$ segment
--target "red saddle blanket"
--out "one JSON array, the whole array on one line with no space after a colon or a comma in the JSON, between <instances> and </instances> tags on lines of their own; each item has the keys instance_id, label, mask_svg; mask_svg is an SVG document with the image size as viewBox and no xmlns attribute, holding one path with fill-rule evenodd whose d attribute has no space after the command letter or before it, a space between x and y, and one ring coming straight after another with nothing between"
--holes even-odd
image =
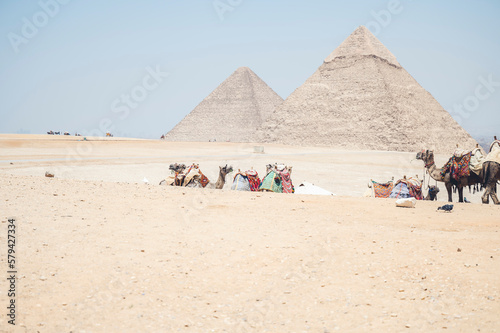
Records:
<instances>
[{"instance_id":1,"label":"red saddle blanket","mask_svg":"<svg viewBox=\"0 0 500 333\"><path fill-rule=\"evenodd\" d=\"M257 172L253 170L248 170L250 171L246 171L246 175L248 179L250 186L251 191L258 191L261 181L259 177Z\"/></svg>"},{"instance_id":2,"label":"red saddle blanket","mask_svg":"<svg viewBox=\"0 0 500 333\"><path fill-rule=\"evenodd\" d=\"M294 188L291 179L290 174L287 169L285 169L281 171L277 170L277 173L280 175L282 184L283 193L294 193Z\"/></svg>"}]
</instances>

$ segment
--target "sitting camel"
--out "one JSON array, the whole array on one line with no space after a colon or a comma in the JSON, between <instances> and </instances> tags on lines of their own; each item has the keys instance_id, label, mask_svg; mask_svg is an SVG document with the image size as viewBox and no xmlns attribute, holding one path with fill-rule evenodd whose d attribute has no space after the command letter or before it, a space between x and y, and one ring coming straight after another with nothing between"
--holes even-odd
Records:
<instances>
[{"instance_id":1,"label":"sitting camel","mask_svg":"<svg viewBox=\"0 0 500 333\"><path fill-rule=\"evenodd\" d=\"M459 198L459 202L464 202L463 195L463 188L466 186L470 186L484 183L480 176L471 171L469 176L461 177L458 181L452 178L450 173L446 173L443 178L441 175L441 169L438 169L435 164L433 151L426 150L421 152L417 153L416 159L424 160L425 166L431 178L439 182L444 182L448 193L448 201L452 203L452 186L456 186L458 188Z\"/></svg>"},{"instance_id":2,"label":"sitting camel","mask_svg":"<svg viewBox=\"0 0 500 333\"><path fill-rule=\"evenodd\" d=\"M199 165L195 164L191 165L189 168L184 164L180 164L176 163L170 165L169 168L175 175L161 181L159 185L183 186L193 188L201 188L208 187L218 189L222 189L225 184L225 179L227 174L233 171L232 166L225 165L224 167L220 166L219 169L219 176L217 181L215 185L207 179L199 169Z\"/></svg>"},{"instance_id":3,"label":"sitting camel","mask_svg":"<svg viewBox=\"0 0 500 333\"><path fill-rule=\"evenodd\" d=\"M275 169L280 165L287 169L289 174L291 175L293 167L294 166L285 166L284 164L280 164L276 163L274 165L272 164L267 164L266 167L266 174L268 174L271 170Z\"/></svg>"},{"instance_id":4,"label":"sitting camel","mask_svg":"<svg viewBox=\"0 0 500 333\"><path fill-rule=\"evenodd\" d=\"M291 178L292 167L284 164L278 164L276 163L273 165L270 164L266 165L266 176L262 177L261 183L259 187L259 191L264 191L280 193L294 193L294 189Z\"/></svg>"},{"instance_id":5,"label":"sitting camel","mask_svg":"<svg viewBox=\"0 0 500 333\"><path fill-rule=\"evenodd\" d=\"M427 196L423 199L425 200L432 201L437 201L437 195L439 192L440 191L438 187L433 185L430 185L429 187Z\"/></svg>"},{"instance_id":6,"label":"sitting camel","mask_svg":"<svg viewBox=\"0 0 500 333\"><path fill-rule=\"evenodd\" d=\"M233 171L233 170L232 166L228 166L227 164L223 167L219 166L219 174L218 179L215 185L215 189L221 189L224 187L226 179L225 181L225 179L227 174Z\"/></svg>"}]
</instances>

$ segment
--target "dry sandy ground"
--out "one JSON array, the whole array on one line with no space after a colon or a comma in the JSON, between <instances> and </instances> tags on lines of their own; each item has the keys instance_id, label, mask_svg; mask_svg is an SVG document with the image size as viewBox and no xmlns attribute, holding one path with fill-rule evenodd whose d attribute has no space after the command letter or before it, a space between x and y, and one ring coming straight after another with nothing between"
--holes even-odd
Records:
<instances>
[{"instance_id":1,"label":"dry sandy ground","mask_svg":"<svg viewBox=\"0 0 500 333\"><path fill-rule=\"evenodd\" d=\"M442 202L418 202L416 209L395 208L394 200L362 198L368 179L421 172L421 161L412 161L413 154L374 152L346 152L265 145L265 154L253 154L253 146L223 143L179 144L151 141L102 141L78 142L75 138L2 135L0 144L0 241L6 243L8 217L17 217L18 311L16 332L306 332L365 331L394 332L406 331L495 332L500 330L500 241L500 206L458 203L451 214L435 211ZM243 169L254 165L261 173L266 162L282 161L294 165L293 181L308 180L339 194L331 197L189 189L158 186L156 182L166 175L168 163L196 161L210 178L215 180L217 164L228 162ZM0 269L6 274L6 245L0 245ZM12 331L3 309L0 313L0 330ZM1 282L0 307L6 309L6 284ZM42 173L50 169L56 173L56 178L45 178ZM152 184L141 183L146 176Z\"/></svg>"}]
</instances>

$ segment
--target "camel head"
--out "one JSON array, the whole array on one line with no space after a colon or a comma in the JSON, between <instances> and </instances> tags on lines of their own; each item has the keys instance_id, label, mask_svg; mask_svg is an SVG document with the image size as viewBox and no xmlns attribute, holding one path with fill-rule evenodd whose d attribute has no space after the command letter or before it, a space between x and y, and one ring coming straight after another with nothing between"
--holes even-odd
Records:
<instances>
[{"instance_id":1,"label":"camel head","mask_svg":"<svg viewBox=\"0 0 500 333\"><path fill-rule=\"evenodd\" d=\"M434 161L434 154L432 150L422 150L422 151L417 153L416 158L418 160L423 160L426 165L432 164Z\"/></svg>"},{"instance_id":2,"label":"camel head","mask_svg":"<svg viewBox=\"0 0 500 333\"><path fill-rule=\"evenodd\" d=\"M430 191L437 194L438 192L439 194L440 190L437 186L433 185L429 185L429 191Z\"/></svg>"},{"instance_id":3,"label":"camel head","mask_svg":"<svg viewBox=\"0 0 500 333\"><path fill-rule=\"evenodd\" d=\"M170 170L177 173L177 172L181 172L186 169L186 165L185 164L181 164L175 163L174 164L170 164L169 169Z\"/></svg>"},{"instance_id":4,"label":"camel head","mask_svg":"<svg viewBox=\"0 0 500 333\"><path fill-rule=\"evenodd\" d=\"M293 166L288 166L287 168L290 175L291 175Z\"/></svg>"},{"instance_id":5,"label":"camel head","mask_svg":"<svg viewBox=\"0 0 500 333\"><path fill-rule=\"evenodd\" d=\"M270 172L273 168L273 165L271 164L267 164L266 167L266 174Z\"/></svg>"},{"instance_id":6,"label":"camel head","mask_svg":"<svg viewBox=\"0 0 500 333\"><path fill-rule=\"evenodd\" d=\"M224 177L229 173L233 171L233 167L226 164L224 167L220 166L219 165L220 172Z\"/></svg>"}]
</instances>

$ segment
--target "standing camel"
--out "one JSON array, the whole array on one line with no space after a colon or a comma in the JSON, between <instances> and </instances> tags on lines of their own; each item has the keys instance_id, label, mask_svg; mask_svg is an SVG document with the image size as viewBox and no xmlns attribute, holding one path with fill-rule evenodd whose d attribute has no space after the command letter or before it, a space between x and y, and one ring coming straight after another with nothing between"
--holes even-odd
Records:
<instances>
[{"instance_id":1,"label":"standing camel","mask_svg":"<svg viewBox=\"0 0 500 333\"><path fill-rule=\"evenodd\" d=\"M448 201L452 203L452 186L456 186L458 188L459 198L459 202L464 202L463 197L463 187L470 186L483 183L483 180L477 175L473 172L470 173L470 176L461 178L457 181L451 177L451 173L446 173L443 178L441 175L441 169L438 169L435 164L433 151L428 150L417 153L416 159L420 159L424 161L427 170L431 178L435 180L440 182L444 182L448 193Z\"/></svg>"},{"instance_id":2,"label":"standing camel","mask_svg":"<svg viewBox=\"0 0 500 333\"><path fill-rule=\"evenodd\" d=\"M496 189L497 181L500 181L500 164L496 162L491 161L487 161L483 163L482 173L483 175L483 183L485 187L485 191L482 197L482 201L485 205L489 203L489 197L490 195L493 201L497 206L500 202L496 194Z\"/></svg>"},{"instance_id":3,"label":"standing camel","mask_svg":"<svg viewBox=\"0 0 500 333\"><path fill-rule=\"evenodd\" d=\"M497 193L496 189L497 181L500 181L500 163L499 165L500 157L500 142L495 135L494 140L490 147L490 151L485 161L482 166L483 183L485 187L485 191L482 197L482 202L488 205L489 201L489 196L491 196L494 204L500 204L496 194Z\"/></svg>"}]
</instances>

